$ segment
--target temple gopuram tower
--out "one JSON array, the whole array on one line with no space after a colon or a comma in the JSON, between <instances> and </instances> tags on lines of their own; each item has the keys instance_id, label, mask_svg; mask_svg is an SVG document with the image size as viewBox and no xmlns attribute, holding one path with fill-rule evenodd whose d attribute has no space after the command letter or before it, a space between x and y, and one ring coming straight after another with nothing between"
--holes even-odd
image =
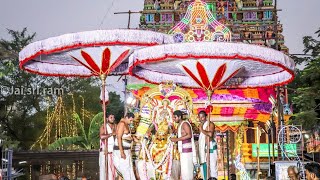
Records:
<instances>
[{"instance_id":1,"label":"temple gopuram tower","mask_svg":"<svg viewBox=\"0 0 320 180\"><path fill-rule=\"evenodd\" d=\"M275 25L277 19L275 15L276 10L273 4L273 0L204 0L214 17L221 23L227 26L232 31L232 42L241 42L266 46L288 53L288 49L284 44L284 37L282 34L282 26L279 22ZM188 6L194 0L144 0L144 8L140 20L140 29L156 31L166 33L182 20L187 10ZM279 47L275 47L277 43Z\"/></svg>"}]
</instances>

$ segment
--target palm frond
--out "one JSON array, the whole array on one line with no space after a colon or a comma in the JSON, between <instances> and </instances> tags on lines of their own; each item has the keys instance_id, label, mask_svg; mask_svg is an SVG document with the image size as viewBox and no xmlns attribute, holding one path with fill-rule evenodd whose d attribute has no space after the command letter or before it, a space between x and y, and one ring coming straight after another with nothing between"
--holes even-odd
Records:
<instances>
[{"instance_id":1,"label":"palm frond","mask_svg":"<svg viewBox=\"0 0 320 180\"><path fill-rule=\"evenodd\" d=\"M73 114L73 119L75 120L77 124L79 129L80 129L81 136L85 139L86 142L88 142L88 140L86 132L84 128L84 126L78 114L76 113Z\"/></svg>"},{"instance_id":2,"label":"palm frond","mask_svg":"<svg viewBox=\"0 0 320 180\"><path fill-rule=\"evenodd\" d=\"M95 148L99 146L99 139L100 128L103 123L103 112L96 114L92 120L91 121L88 134L88 140Z\"/></svg>"},{"instance_id":3,"label":"palm frond","mask_svg":"<svg viewBox=\"0 0 320 180\"><path fill-rule=\"evenodd\" d=\"M75 136L77 137L64 137L57 140L51 144L46 148L49 150L55 150L61 147L66 146L74 145L78 145L83 148L85 149L89 149L88 148L85 144L84 142L85 140L84 138L80 136Z\"/></svg>"}]
</instances>

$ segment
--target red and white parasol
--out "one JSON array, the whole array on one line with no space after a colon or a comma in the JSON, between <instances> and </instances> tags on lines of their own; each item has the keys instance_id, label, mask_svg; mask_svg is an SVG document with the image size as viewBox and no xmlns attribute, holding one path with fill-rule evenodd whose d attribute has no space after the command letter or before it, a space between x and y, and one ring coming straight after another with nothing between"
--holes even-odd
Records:
<instances>
[{"instance_id":1,"label":"red and white parasol","mask_svg":"<svg viewBox=\"0 0 320 180\"><path fill-rule=\"evenodd\" d=\"M127 73L127 68L125 64L119 66L127 57L135 49L143 47L156 45L173 42L172 37L160 33L135 30L124 30L101 30L72 33L50 38L32 43L25 47L19 54L20 67L25 70L30 72L48 76L62 76L69 77L76 76L81 77L98 76L102 74L113 75L117 75Z\"/></svg>"},{"instance_id":2,"label":"red and white parasol","mask_svg":"<svg viewBox=\"0 0 320 180\"><path fill-rule=\"evenodd\" d=\"M105 83L107 75L112 75L127 74L127 68L124 62L134 49L150 46L173 42L173 38L171 36L160 33L136 30L98 30L96 31L91 31L67 34L32 43L25 47L19 54L20 67L25 70L34 73L47 76L84 77L96 76L100 78L102 82L101 92L104 116L104 127L106 124L106 102ZM106 169L106 177L108 177L108 173ZM106 128L104 128L106 133L107 133Z\"/></svg>"},{"instance_id":3,"label":"red and white parasol","mask_svg":"<svg viewBox=\"0 0 320 180\"><path fill-rule=\"evenodd\" d=\"M222 82L219 83L220 87L236 87L240 88L253 87L270 87L290 83L294 77L294 61L288 56L279 51L265 47L240 43L208 42L202 42L200 43L189 43L171 44L149 47L135 51L130 57L129 68L130 74L138 78L154 84L158 84L169 80L188 88L198 88L203 86L195 81L190 81L190 75L176 65L179 64L188 64L189 71L193 73L197 79L202 80L205 71L210 80L216 72L221 62L225 62L226 70L224 76L233 75L227 78L221 78ZM238 70L234 67L242 67L238 73L233 73L232 70ZM202 66L196 66L199 62Z\"/></svg>"}]
</instances>

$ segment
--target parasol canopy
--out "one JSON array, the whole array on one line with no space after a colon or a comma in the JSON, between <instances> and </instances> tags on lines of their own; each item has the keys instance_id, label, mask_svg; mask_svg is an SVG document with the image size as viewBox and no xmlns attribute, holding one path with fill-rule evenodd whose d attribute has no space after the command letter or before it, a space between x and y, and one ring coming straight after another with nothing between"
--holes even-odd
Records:
<instances>
[{"instance_id":1,"label":"parasol canopy","mask_svg":"<svg viewBox=\"0 0 320 180\"><path fill-rule=\"evenodd\" d=\"M208 91L212 91L223 85L224 83L238 73L242 68L241 64L237 61L221 60L217 60L213 61L206 59L196 60L188 60L180 62L177 66L183 72L193 80L197 85L203 89Z\"/></svg>"},{"instance_id":2,"label":"parasol canopy","mask_svg":"<svg viewBox=\"0 0 320 180\"><path fill-rule=\"evenodd\" d=\"M154 84L158 84L169 80L188 88L199 88L199 83L190 80L190 77L176 65L182 63L193 63L193 74L206 72L209 76L216 73L218 69L215 64L219 62L231 62L226 68L232 68L235 64L239 67L242 67L240 71L228 80L222 87L228 88L232 87L236 88L255 87L269 87L279 85L286 84L293 80L294 76L294 61L288 56L278 51L265 47L240 43L214 42L201 42L199 43L187 43L171 44L149 47L135 51L130 57L129 68L130 74L138 78ZM197 69L196 63L205 63L203 70ZM200 73L197 78L202 80ZM222 79L220 85L224 84Z\"/></svg>"},{"instance_id":3,"label":"parasol canopy","mask_svg":"<svg viewBox=\"0 0 320 180\"><path fill-rule=\"evenodd\" d=\"M121 75L127 73L127 63L124 62L134 49L150 46L173 42L173 38L168 35L160 33L137 30L119 30L101 30L72 33L50 38L32 43L25 47L19 54L20 67L25 70L34 73L49 76L64 76L68 77L73 76L87 77L91 76L108 75Z\"/></svg>"}]
</instances>

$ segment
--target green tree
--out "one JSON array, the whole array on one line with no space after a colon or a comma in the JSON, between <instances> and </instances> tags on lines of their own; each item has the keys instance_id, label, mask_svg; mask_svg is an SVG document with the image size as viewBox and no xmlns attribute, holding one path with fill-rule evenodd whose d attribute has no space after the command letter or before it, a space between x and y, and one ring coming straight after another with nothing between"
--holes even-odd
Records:
<instances>
[{"instance_id":1,"label":"green tree","mask_svg":"<svg viewBox=\"0 0 320 180\"><path fill-rule=\"evenodd\" d=\"M109 95L109 104L108 104L106 109L108 113L111 113L115 115L116 122L119 122L124 115L124 102L120 100L120 95L119 95L114 92L110 92Z\"/></svg>"},{"instance_id":2,"label":"green tree","mask_svg":"<svg viewBox=\"0 0 320 180\"><path fill-rule=\"evenodd\" d=\"M294 82L289 85L290 88L295 90L294 91L291 96L294 106L295 113L292 121L296 124L302 124L304 129L311 129L316 126L320 125L320 121L319 117L320 111L320 41L317 39L310 36L303 37L303 42L305 47L304 52L305 53L311 54L311 56L306 58L294 58L297 64L305 64L305 68L302 70L297 70L296 75ZM318 39L320 36L320 29L316 33Z\"/></svg>"},{"instance_id":3,"label":"green tree","mask_svg":"<svg viewBox=\"0 0 320 180\"><path fill-rule=\"evenodd\" d=\"M27 132L37 127L40 124L34 124L29 122L27 118L35 111L40 111L39 96L27 95L17 95L10 93L12 87L19 87L28 86L38 81L36 77L32 75L19 70L18 67L18 54L21 49L32 41L35 37L35 33L29 35L26 28L21 31L8 30L9 35L11 36L11 40L0 39L0 82L1 89L0 98L0 123L6 136L13 140L26 143L33 138L33 135Z\"/></svg>"}]
</instances>

